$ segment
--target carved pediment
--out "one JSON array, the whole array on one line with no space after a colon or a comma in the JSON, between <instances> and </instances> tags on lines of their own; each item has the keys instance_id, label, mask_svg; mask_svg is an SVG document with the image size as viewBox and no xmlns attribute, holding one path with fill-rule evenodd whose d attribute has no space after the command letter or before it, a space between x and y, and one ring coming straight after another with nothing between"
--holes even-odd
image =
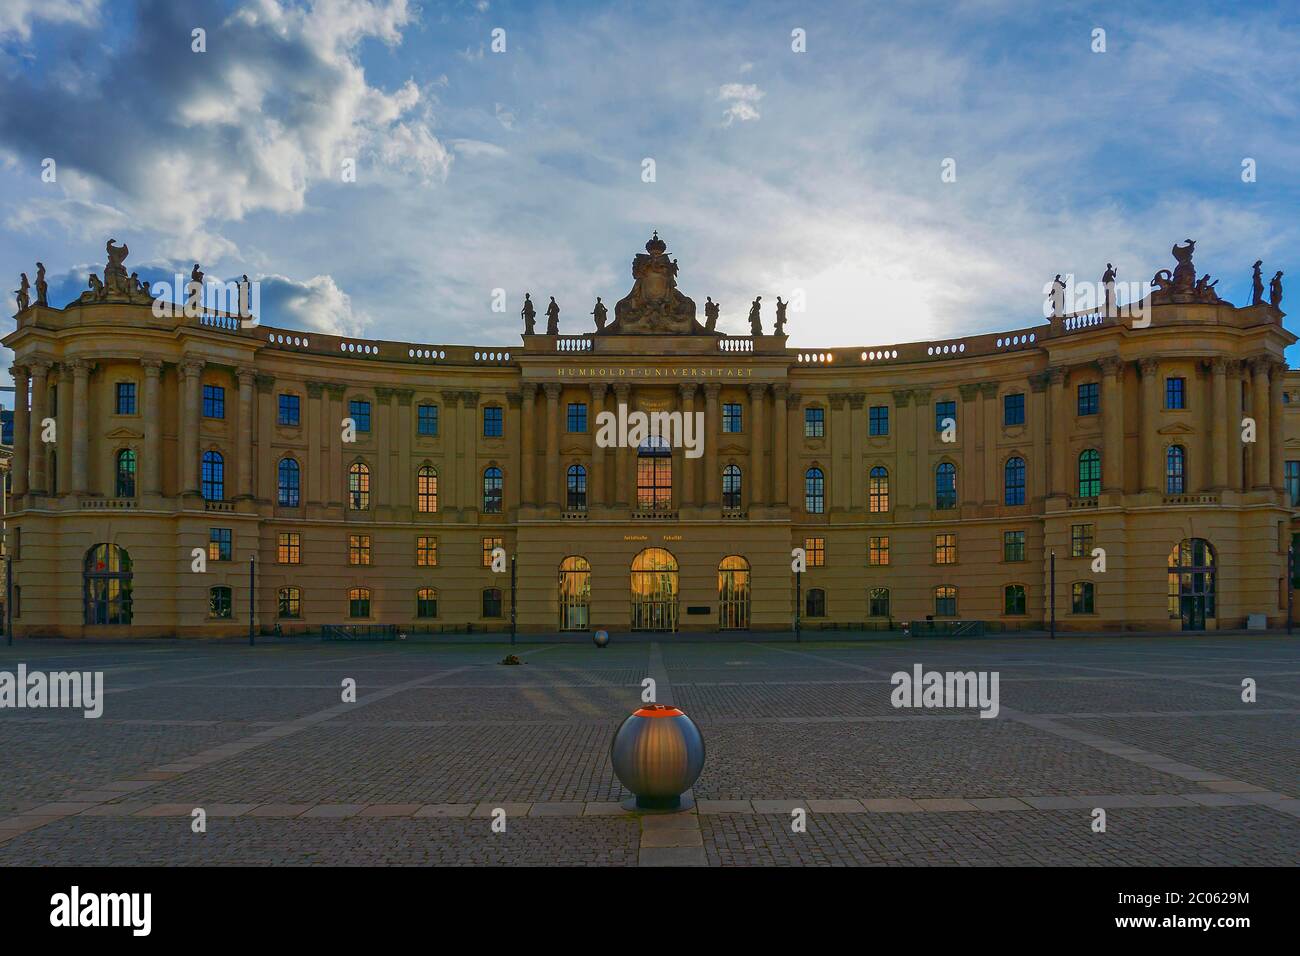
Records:
<instances>
[{"instance_id":1,"label":"carved pediment","mask_svg":"<svg viewBox=\"0 0 1300 956\"><path fill-rule=\"evenodd\" d=\"M131 439L142 440L144 436L143 432L123 426L119 426L106 434L105 437L111 439Z\"/></svg>"},{"instance_id":2,"label":"carved pediment","mask_svg":"<svg viewBox=\"0 0 1300 956\"><path fill-rule=\"evenodd\" d=\"M1158 429L1158 434L1165 435L1188 435L1195 434L1196 430L1187 424L1180 422L1175 422Z\"/></svg>"}]
</instances>

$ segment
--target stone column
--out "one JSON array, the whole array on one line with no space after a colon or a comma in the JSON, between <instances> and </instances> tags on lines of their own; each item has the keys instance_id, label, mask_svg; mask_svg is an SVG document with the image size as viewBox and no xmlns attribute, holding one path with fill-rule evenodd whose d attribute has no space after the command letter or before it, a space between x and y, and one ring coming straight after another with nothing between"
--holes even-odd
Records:
<instances>
[{"instance_id":1,"label":"stone column","mask_svg":"<svg viewBox=\"0 0 1300 956\"><path fill-rule=\"evenodd\" d=\"M789 506L787 482L789 464L787 451L788 445L788 434L789 396L788 387L782 383L773 386L773 437L772 470L773 476L771 502L775 506L784 508ZM707 440L712 444L713 438L711 434Z\"/></svg>"},{"instance_id":2,"label":"stone column","mask_svg":"<svg viewBox=\"0 0 1300 956\"><path fill-rule=\"evenodd\" d=\"M414 478L411 459L411 452L414 435L412 416L413 388L400 388L394 390L396 402L396 425L390 434L391 452L391 504L400 514L404 520L409 520L414 510Z\"/></svg>"},{"instance_id":3,"label":"stone column","mask_svg":"<svg viewBox=\"0 0 1300 956\"><path fill-rule=\"evenodd\" d=\"M1256 440L1253 446L1252 463L1252 482L1255 491L1270 488L1271 459L1270 441L1272 434L1269 403L1270 393L1269 372L1270 360L1265 357L1255 357L1249 362L1252 376L1251 401L1252 416L1256 424Z\"/></svg>"},{"instance_id":4,"label":"stone column","mask_svg":"<svg viewBox=\"0 0 1300 956\"><path fill-rule=\"evenodd\" d=\"M308 380L306 387L308 401L307 418L307 428L308 450L304 476L306 481L306 501L315 504L324 504L325 497L322 479L326 464L323 460L323 449L327 441L324 431L327 423L323 400L324 383Z\"/></svg>"},{"instance_id":5,"label":"stone column","mask_svg":"<svg viewBox=\"0 0 1300 956\"><path fill-rule=\"evenodd\" d=\"M1211 443L1207 449L1212 461L1212 487L1215 492L1221 492L1228 487L1229 461L1237 444L1228 446L1229 416L1227 378L1227 362L1221 355L1213 359L1211 363L1212 390L1211 427Z\"/></svg>"},{"instance_id":6,"label":"stone column","mask_svg":"<svg viewBox=\"0 0 1300 956\"><path fill-rule=\"evenodd\" d=\"M714 383L707 383L703 386L705 395L705 430L704 481L705 485L704 502L710 508L720 507L721 475L718 465L718 445L721 438L721 423L719 417L719 400L721 385Z\"/></svg>"},{"instance_id":7,"label":"stone column","mask_svg":"<svg viewBox=\"0 0 1300 956\"><path fill-rule=\"evenodd\" d=\"M520 438L521 442L521 497L524 504L531 507L538 505L536 487L535 417L537 385L531 382L524 382L521 388Z\"/></svg>"},{"instance_id":8,"label":"stone column","mask_svg":"<svg viewBox=\"0 0 1300 956\"><path fill-rule=\"evenodd\" d=\"M201 376L204 365L202 361L188 358L181 363L182 419L180 442L181 451L180 490L182 494L198 495L199 491L199 419L201 395Z\"/></svg>"},{"instance_id":9,"label":"stone column","mask_svg":"<svg viewBox=\"0 0 1300 956\"><path fill-rule=\"evenodd\" d=\"M328 464L325 470L325 478L323 486L323 497L326 503L335 507L343 507L347 497L347 479L342 444L342 423L344 416L343 403L347 388L345 384L333 383L325 383L329 410L326 416L325 427L328 438Z\"/></svg>"},{"instance_id":10,"label":"stone column","mask_svg":"<svg viewBox=\"0 0 1300 956\"><path fill-rule=\"evenodd\" d=\"M463 511L478 512L482 507L482 482L478 467L478 444L481 428L477 412L480 396L478 391L464 391L459 393L461 412L458 428L459 452L458 482L461 489L461 507Z\"/></svg>"},{"instance_id":11,"label":"stone column","mask_svg":"<svg viewBox=\"0 0 1300 956\"><path fill-rule=\"evenodd\" d=\"M82 360L75 360L70 363L73 377L72 440L71 473L70 491L75 494L86 494L88 490L88 449L90 428L88 394L88 383L90 371L90 363Z\"/></svg>"},{"instance_id":12,"label":"stone column","mask_svg":"<svg viewBox=\"0 0 1300 956\"><path fill-rule=\"evenodd\" d=\"M1238 360L1230 360L1226 363L1227 415L1226 440L1220 451L1227 457L1228 477L1228 487L1235 491L1243 491L1245 482L1243 464L1245 452L1241 439L1243 414L1242 387L1242 377L1245 371L1245 363Z\"/></svg>"},{"instance_id":13,"label":"stone column","mask_svg":"<svg viewBox=\"0 0 1300 956\"><path fill-rule=\"evenodd\" d=\"M1123 375L1124 363L1116 357L1109 356L1099 360L1103 378L1102 410L1103 422L1102 481L1103 492L1122 494L1124 487L1123 468L1124 448L1123 401Z\"/></svg>"},{"instance_id":14,"label":"stone column","mask_svg":"<svg viewBox=\"0 0 1300 956\"><path fill-rule=\"evenodd\" d=\"M384 509L384 519L391 517L387 512L392 502L391 490L394 470L390 460L393 449L393 388L384 386L378 386L374 388L376 400L375 419L373 423L376 452L372 465L372 484L373 498L376 509Z\"/></svg>"},{"instance_id":15,"label":"stone column","mask_svg":"<svg viewBox=\"0 0 1300 956\"><path fill-rule=\"evenodd\" d=\"M989 493L981 494L982 472L980 468L977 442L987 445L981 408L978 399L980 388L979 384L962 384L958 388L961 401L957 433L961 449L961 465L958 490L962 507L975 506ZM985 458L991 457L991 448L985 447Z\"/></svg>"},{"instance_id":16,"label":"stone column","mask_svg":"<svg viewBox=\"0 0 1300 956\"><path fill-rule=\"evenodd\" d=\"M254 436L253 397L256 373L253 368L241 367L236 372L238 382L239 410L237 447L238 463L238 498L253 498L253 440Z\"/></svg>"},{"instance_id":17,"label":"stone column","mask_svg":"<svg viewBox=\"0 0 1300 956\"><path fill-rule=\"evenodd\" d=\"M1271 460L1269 472L1269 484L1279 492L1284 491L1285 485L1284 467L1285 451L1283 444L1283 406L1282 402L1283 388L1283 377L1286 367L1284 362L1270 362L1271 378L1269 397L1270 419L1270 438Z\"/></svg>"},{"instance_id":18,"label":"stone column","mask_svg":"<svg viewBox=\"0 0 1300 956\"><path fill-rule=\"evenodd\" d=\"M587 481L589 511L603 506L605 500L606 484L608 477L608 450L598 445L596 439L598 428L597 421L604 407L607 384L590 384L589 430L592 436L591 464Z\"/></svg>"},{"instance_id":19,"label":"stone column","mask_svg":"<svg viewBox=\"0 0 1300 956\"><path fill-rule=\"evenodd\" d=\"M1159 364L1157 360L1148 358L1140 361L1142 422L1141 445L1141 490L1145 493L1161 494L1164 490L1161 480L1162 466L1158 428L1161 416L1159 390Z\"/></svg>"},{"instance_id":20,"label":"stone column","mask_svg":"<svg viewBox=\"0 0 1300 956\"><path fill-rule=\"evenodd\" d=\"M927 510L932 509L934 504L935 479L930 460L930 451L933 440L935 421L930 401L931 389L912 389L913 407L913 438L915 451L914 468L914 504ZM964 476L959 474L956 492L960 495Z\"/></svg>"},{"instance_id":21,"label":"stone column","mask_svg":"<svg viewBox=\"0 0 1300 956\"><path fill-rule=\"evenodd\" d=\"M13 440L15 445L11 465L11 493L16 505L17 499L26 493L28 486L30 445L30 417L28 404L29 376L27 367L15 365L10 368L15 387Z\"/></svg>"},{"instance_id":22,"label":"stone column","mask_svg":"<svg viewBox=\"0 0 1300 956\"><path fill-rule=\"evenodd\" d=\"M828 408L829 416L825 424L827 438L830 448L826 471L826 481L830 486L827 504L828 511L841 512L847 511L849 499L849 487L855 479L849 462L850 440L846 429L847 399L846 393L831 393L828 397Z\"/></svg>"},{"instance_id":23,"label":"stone column","mask_svg":"<svg viewBox=\"0 0 1300 956\"><path fill-rule=\"evenodd\" d=\"M1050 377L1045 373L1037 373L1029 377L1029 396L1031 403L1026 410L1026 424L1032 436L1033 460L1026 464L1029 500L1041 499L1047 495L1046 478L1048 473L1047 444L1049 413L1047 402L1047 391Z\"/></svg>"},{"instance_id":24,"label":"stone column","mask_svg":"<svg viewBox=\"0 0 1300 956\"><path fill-rule=\"evenodd\" d=\"M560 495L559 402L562 390L561 383L547 383L543 386L546 397L546 440L545 475L546 507L551 508L560 508Z\"/></svg>"},{"instance_id":25,"label":"stone column","mask_svg":"<svg viewBox=\"0 0 1300 956\"><path fill-rule=\"evenodd\" d=\"M255 382L257 393L256 434L257 451L256 477L254 483L256 497L265 502L276 502L278 498L276 463L273 456L273 440L275 425L278 415L274 391L275 379L269 375L256 375ZM303 501L301 487L299 503Z\"/></svg>"},{"instance_id":26,"label":"stone column","mask_svg":"<svg viewBox=\"0 0 1300 956\"><path fill-rule=\"evenodd\" d=\"M616 449L616 499L618 504L626 507L633 508L635 504L629 492L630 450L621 442ZM617 405L626 405L630 404L631 385L619 383L613 385Z\"/></svg>"},{"instance_id":27,"label":"stone column","mask_svg":"<svg viewBox=\"0 0 1300 956\"><path fill-rule=\"evenodd\" d=\"M143 460L139 462L140 491L144 495L158 495L162 494L161 473L161 420L160 397L162 361L156 358L141 358L141 364L144 374L144 384L142 400Z\"/></svg>"},{"instance_id":28,"label":"stone column","mask_svg":"<svg viewBox=\"0 0 1300 956\"><path fill-rule=\"evenodd\" d=\"M918 493L914 444L916 431L913 421L912 390L894 390L892 394L896 421L892 424L895 431L896 460L891 476L891 511L896 517L902 510L915 506Z\"/></svg>"},{"instance_id":29,"label":"stone column","mask_svg":"<svg viewBox=\"0 0 1300 956\"><path fill-rule=\"evenodd\" d=\"M441 441L444 451L442 466L439 470L438 480L439 510L450 516L454 516L459 506L460 489L456 478L457 472L457 462L458 436L462 426L458 420L459 398L460 393L450 390L440 392L443 402L440 425Z\"/></svg>"},{"instance_id":30,"label":"stone column","mask_svg":"<svg viewBox=\"0 0 1300 956\"><path fill-rule=\"evenodd\" d=\"M1051 442L1050 495L1068 495L1070 491L1068 482L1069 450L1068 434L1069 430L1070 412L1064 387L1069 373L1063 366L1048 370L1049 394L1049 403L1052 412L1051 429Z\"/></svg>"},{"instance_id":31,"label":"stone column","mask_svg":"<svg viewBox=\"0 0 1300 956\"><path fill-rule=\"evenodd\" d=\"M1000 433L1000 408L998 400L999 385L991 383L981 383L982 435L983 463L982 500L986 505L995 506L1006 499L1001 492L1001 463L998 447L998 437ZM1028 490L1030 462L1026 462L1026 501L1028 501Z\"/></svg>"},{"instance_id":32,"label":"stone column","mask_svg":"<svg viewBox=\"0 0 1300 956\"><path fill-rule=\"evenodd\" d=\"M853 514L862 515L866 511L865 496L867 479L863 453L863 445L866 427L866 419L863 413L865 405L865 393L853 393L848 396L849 404L848 421L850 450L849 461L849 508ZM780 459L773 455L773 473L777 472L784 468L784 450ZM784 407L779 401L773 415L779 418L784 416ZM784 497L777 498L774 493L774 504L784 505Z\"/></svg>"},{"instance_id":33,"label":"stone column","mask_svg":"<svg viewBox=\"0 0 1300 956\"><path fill-rule=\"evenodd\" d=\"M39 359L29 365L31 376L31 412L29 426L29 469L28 486L32 494L44 495L47 490L46 478L47 464L46 446L40 438L44 429L42 422L47 415L48 375L53 363Z\"/></svg>"},{"instance_id":34,"label":"stone column","mask_svg":"<svg viewBox=\"0 0 1300 956\"><path fill-rule=\"evenodd\" d=\"M767 386L763 384L751 384L748 388L750 400L752 434L751 439L751 466L752 474L750 502L752 506L762 506L767 504L766 459L766 424L764 415ZM720 475L718 481L720 487Z\"/></svg>"},{"instance_id":35,"label":"stone column","mask_svg":"<svg viewBox=\"0 0 1300 956\"><path fill-rule=\"evenodd\" d=\"M682 480L680 500L680 508L694 508L698 503L697 487L698 477L697 460L687 456L688 450L683 442L682 455ZM683 423L683 433L688 426L694 436L694 399L698 386L694 383L679 385L679 394ZM699 435L697 440L704 441L703 435Z\"/></svg>"}]
</instances>

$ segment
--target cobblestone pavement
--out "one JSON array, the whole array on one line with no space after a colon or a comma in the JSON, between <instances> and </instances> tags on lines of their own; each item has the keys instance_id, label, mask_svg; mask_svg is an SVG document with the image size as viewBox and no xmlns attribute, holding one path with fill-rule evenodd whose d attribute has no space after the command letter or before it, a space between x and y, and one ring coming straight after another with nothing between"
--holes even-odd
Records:
<instances>
[{"instance_id":1,"label":"cobblestone pavement","mask_svg":"<svg viewBox=\"0 0 1300 956\"><path fill-rule=\"evenodd\" d=\"M104 716L87 720L76 710L0 709L0 864L745 865L1295 865L1300 854L1300 643L1278 636L807 642L688 642L665 635L661 641L591 645L531 643L514 648L524 665L501 666L506 644L375 644L148 642L135 645L32 641L0 649L0 671L104 671ZM709 755L689 812L641 816L621 809L629 795L612 774L607 745L622 716L639 706L643 678L655 678L659 700L676 703L698 722ZM974 709L895 709L890 675L919 663L928 671L997 671L1000 713L983 720ZM1241 701L1244 678L1257 682L1257 702ZM192 830L194 809L205 811L206 833ZM1105 810L1106 832L1092 831L1097 808ZM355 703L341 697L347 679L356 681Z\"/></svg>"}]
</instances>

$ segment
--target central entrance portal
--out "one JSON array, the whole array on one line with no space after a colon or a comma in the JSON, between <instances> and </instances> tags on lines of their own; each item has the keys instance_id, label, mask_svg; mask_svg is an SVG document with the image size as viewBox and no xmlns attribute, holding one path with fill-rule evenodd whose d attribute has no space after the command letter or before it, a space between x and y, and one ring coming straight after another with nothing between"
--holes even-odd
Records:
<instances>
[{"instance_id":1,"label":"central entrance portal","mask_svg":"<svg viewBox=\"0 0 1300 956\"><path fill-rule=\"evenodd\" d=\"M1171 550L1168 563L1169 597L1169 614L1172 619L1181 619L1182 631L1205 630L1207 618L1216 618L1216 562L1213 548L1206 539L1192 538L1182 541Z\"/></svg>"},{"instance_id":2,"label":"central entrance portal","mask_svg":"<svg viewBox=\"0 0 1300 956\"><path fill-rule=\"evenodd\" d=\"M631 565L630 581L632 606L631 624L632 630L676 632L678 616L678 565L673 555L663 548L648 548L637 554Z\"/></svg>"},{"instance_id":3,"label":"central entrance portal","mask_svg":"<svg viewBox=\"0 0 1300 956\"><path fill-rule=\"evenodd\" d=\"M747 560L737 555L732 555L724 558L719 566L718 573L719 625L720 630L748 629L750 613L750 567Z\"/></svg>"},{"instance_id":4,"label":"central entrance portal","mask_svg":"<svg viewBox=\"0 0 1300 956\"><path fill-rule=\"evenodd\" d=\"M559 571L559 589L560 629L564 631L588 630L590 621L591 571L589 562L583 556L571 556L565 558L561 563Z\"/></svg>"}]
</instances>

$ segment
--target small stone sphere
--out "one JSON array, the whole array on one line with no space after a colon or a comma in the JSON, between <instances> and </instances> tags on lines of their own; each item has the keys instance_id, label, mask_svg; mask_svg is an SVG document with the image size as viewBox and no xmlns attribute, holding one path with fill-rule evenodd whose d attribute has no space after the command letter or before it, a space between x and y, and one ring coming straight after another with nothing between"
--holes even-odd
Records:
<instances>
[{"instance_id":1,"label":"small stone sphere","mask_svg":"<svg viewBox=\"0 0 1300 956\"><path fill-rule=\"evenodd\" d=\"M689 717L675 707L650 703L625 719L616 732L610 747L611 765L620 782L637 797L637 806L648 808L667 808L679 806L681 794L690 789L703 769L705 757L705 744L698 728Z\"/></svg>"},{"instance_id":2,"label":"small stone sphere","mask_svg":"<svg viewBox=\"0 0 1300 956\"><path fill-rule=\"evenodd\" d=\"M602 629L595 632L593 636L593 641L598 648L603 648L609 644L609 637L608 632Z\"/></svg>"}]
</instances>

